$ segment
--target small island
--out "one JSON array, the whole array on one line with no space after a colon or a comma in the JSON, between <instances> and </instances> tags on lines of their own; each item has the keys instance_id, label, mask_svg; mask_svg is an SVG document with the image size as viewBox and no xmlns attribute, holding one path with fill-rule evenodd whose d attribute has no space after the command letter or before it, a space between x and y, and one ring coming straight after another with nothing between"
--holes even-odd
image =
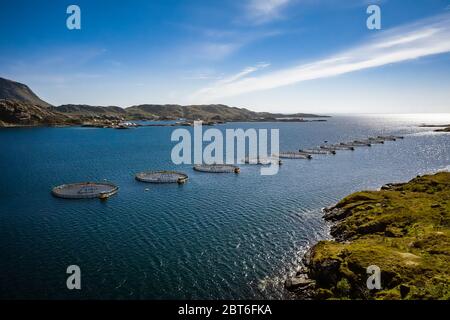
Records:
<instances>
[{"instance_id":1,"label":"small island","mask_svg":"<svg viewBox=\"0 0 450 320\"><path fill-rule=\"evenodd\" d=\"M294 292L299 298L322 299L450 299L450 172L441 172L436 174L417 177L409 182L401 184L390 184L382 187L380 191L368 191L358 192L348 196L332 207L325 209L324 219L333 223L331 233L335 240L319 242L308 251L303 260L304 265L293 278L287 280L285 285L288 290ZM381 271L381 290L369 290L366 285L368 276L367 267L377 265Z\"/></svg>"},{"instance_id":2,"label":"small island","mask_svg":"<svg viewBox=\"0 0 450 320\"><path fill-rule=\"evenodd\" d=\"M447 126L439 129L436 129L435 132L450 132L450 125Z\"/></svg>"},{"instance_id":3,"label":"small island","mask_svg":"<svg viewBox=\"0 0 450 320\"><path fill-rule=\"evenodd\" d=\"M438 128L433 131L437 132L450 132L450 124L444 125L430 125L424 124L419 127L428 128Z\"/></svg>"}]
</instances>

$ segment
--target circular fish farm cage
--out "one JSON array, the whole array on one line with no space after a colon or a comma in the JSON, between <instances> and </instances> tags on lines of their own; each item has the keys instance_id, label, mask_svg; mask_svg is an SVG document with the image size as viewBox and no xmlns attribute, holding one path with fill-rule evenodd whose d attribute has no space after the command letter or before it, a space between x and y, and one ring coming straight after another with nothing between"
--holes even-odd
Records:
<instances>
[{"instance_id":1,"label":"circular fish farm cage","mask_svg":"<svg viewBox=\"0 0 450 320\"><path fill-rule=\"evenodd\" d=\"M180 172L172 171L150 171L148 172L143 172L136 174L135 179L141 182L152 183L175 183L182 184L188 181L188 176L185 174Z\"/></svg>"},{"instance_id":2,"label":"circular fish farm cage","mask_svg":"<svg viewBox=\"0 0 450 320\"><path fill-rule=\"evenodd\" d=\"M278 157L281 159L312 159L312 156L309 154L298 152L283 152L278 155Z\"/></svg>"},{"instance_id":3,"label":"circular fish farm cage","mask_svg":"<svg viewBox=\"0 0 450 320\"><path fill-rule=\"evenodd\" d=\"M67 199L93 199L91 198L107 199L111 196L117 193L119 188L115 185L111 183L101 182L103 183L89 182L80 183L66 184L58 186L52 189L52 193L55 197Z\"/></svg>"},{"instance_id":4,"label":"circular fish farm cage","mask_svg":"<svg viewBox=\"0 0 450 320\"><path fill-rule=\"evenodd\" d=\"M246 164L266 165L269 165L273 163L276 164L280 165L282 164L282 160L278 158L274 157L260 158L253 158L245 157L243 161Z\"/></svg>"},{"instance_id":5,"label":"circular fish farm cage","mask_svg":"<svg viewBox=\"0 0 450 320\"><path fill-rule=\"evenodd\" d=\"M232 165L222 164L212 164L210 165L204 164L200 165L197 165L193 168L195 171L213 173L236 173L236 174L240 173L240 168L236 166Z\"/></svg>"}]
</instances>

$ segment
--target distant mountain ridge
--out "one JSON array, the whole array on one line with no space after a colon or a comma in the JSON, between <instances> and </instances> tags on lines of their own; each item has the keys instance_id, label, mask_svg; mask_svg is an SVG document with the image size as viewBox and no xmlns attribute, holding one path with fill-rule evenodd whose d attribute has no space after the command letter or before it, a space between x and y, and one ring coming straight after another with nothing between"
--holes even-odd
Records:
<instances>
[{"instance_id":1,"label":"distant mountain ridge","mask_svg":"<svg viewBox=\"0 0 450 320\"><path fill-rule=\"evenodd\" d=\"M115 106L99 106L83 105L67 104L52 108L56 111L69 114L76 115L96 115L101 114L108 115L120 115L124 116L127 115L127 111L121 107Z\"/></svg>"},{"instance_id":2,"label":"distant mountain ridge","mask_svg":"<svg viewBox=\"0 0 450 320\"><path fill-rule=\"evenodd\" d=\"M245 121L266 120L287 117L287 115L262 112L256 112L243 108L232 107L222 104L200 105L190 105L186 106L178 105L153 105L145 104L130 107L125 109L129 116L134 118L147 117L156 117L169 119L172 118L177 119L182 118L190 120L195 120L199 119L203 120L222 121ZM299 113L289 115L289 117L299 118L308 117L319 117L316 115Z\"/></svg>"},{"instance_id":3,"label":"distant mountain ridge","mask_svg":"<svg viewBox=\"0 0 450 320\"><path fill-rule=\"evenodd\" d=\"M191 105L185 106L173 104L162 105L152 104L145 104L122 108L118 106L98 106L70 104L54 106L40 99L29 87L24 84L2 78L0 78L0 126L35 125L66 125L93 123L100 125L108 125L112 122L135 120L173 120L184 119L188 121L199 120L210 122L245 121L277 121L281 119L292 119L320 117L316 115L299 113L288 115L263 112L256 112L243 108L230 107L222 104L200 105Z\"/></svg>"}]
</instances>

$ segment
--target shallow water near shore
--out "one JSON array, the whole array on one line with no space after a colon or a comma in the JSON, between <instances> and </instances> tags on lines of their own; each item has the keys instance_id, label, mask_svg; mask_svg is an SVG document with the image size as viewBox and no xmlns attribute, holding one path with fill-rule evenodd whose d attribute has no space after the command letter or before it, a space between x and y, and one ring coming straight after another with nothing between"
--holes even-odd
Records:
<instances>
[{"instance_id":1,"label":"shallow water near shore","mask_svg":"<svg viewBox=\"0 0 450 320\"><path fill-rule=\"evenodd\" d=\"M403 135L406 139L351 151L338 151L336 155L317 155L311 160L285 160L276 176L260 176L260 166L241 165L241 174L210 174L193 171L191 166L174 166L169 157L174 144L169 140L174 127L145 127L127 130L80 128L20 128L0 130L0 285L0 298L61 299L65 298L102 299L277 299L290 297L283 287L284 278L294 271L305 249L318 240L328 237L328 228L322 217L321 208L331 205L348 194L363 189L376 189L385 183L406 181L419 174L450 168L450 134L432 132L433 128L420 128L421 124L450 124L450 115L389 115L335 116L323 122L287 123L228 123L215 128L280 128L280 150L290 151L317 146L326 140L331 143L342 142L379 135ZM84 181L101 181L105 179L120 186L119 193L105 202L97 200L65 200L51 197L51 187L66 183ZM148 185L135 181L134 174L141 171L162 169L185 171L190 177L186 185ZM82 273L82 291L66 290L66 267L73 264L79 265Z\"/></svg>"}]
</instances>

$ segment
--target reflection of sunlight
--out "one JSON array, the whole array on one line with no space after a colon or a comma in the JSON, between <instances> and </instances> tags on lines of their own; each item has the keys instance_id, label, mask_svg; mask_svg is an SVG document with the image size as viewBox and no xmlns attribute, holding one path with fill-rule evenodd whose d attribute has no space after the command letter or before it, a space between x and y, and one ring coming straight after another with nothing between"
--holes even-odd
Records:
<instances>
[{"instance_id":1,"label":"reflection of sunlight","mask_svg":"<svg viewBox=\"0 0 450 320\"><path fill-rule=\"evenodd\" d=\"M450 113L419 113L415 114L394 114L389 116L399 119L421 122L427 123L427 121L434 123L438 122L444 125L450 124Z\"/></svg>"},{"instance_id":2,"label":"reflection of sunlight","mask_svg":"<svg viewBox=\"0 0 450 320\"><path fill-rule=\"evenodd\" d=\"M371 117L382 118L388 121L403 122L407 122L414 123L419 125L423 124L438 125L450 125L450 113L413 113L409 114L358 114L354 116L359 116L371 118Z\"/></svg>"},{"instance_id":3,"label":"reflection of sunlight","mask_svg":"<svg viewBox=\"0 0 450 320\"><path fill-rule=\"evenodd\" d=\"M433 130L437 128L426 128L428 129L427 131L412 133L411 136L433 136L448 135L448 133L446 132L436 132Z\"/></svg>"}]
</instances>

